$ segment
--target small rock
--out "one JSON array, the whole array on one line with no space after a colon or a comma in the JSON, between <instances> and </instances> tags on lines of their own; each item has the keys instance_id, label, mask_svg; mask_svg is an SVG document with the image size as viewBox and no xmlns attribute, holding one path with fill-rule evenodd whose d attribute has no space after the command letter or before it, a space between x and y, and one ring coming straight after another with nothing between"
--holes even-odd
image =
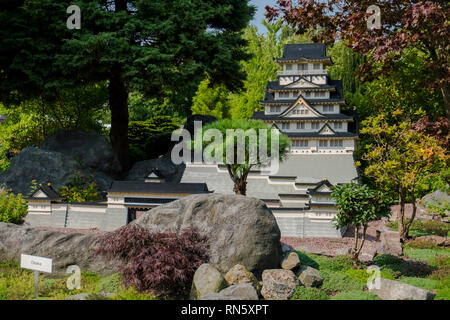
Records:
<instances>
[{"instance_id":1,"label":"small rock","mask_svg":"<svg viewBox=\"0 0 450 320\"><path fill-rule=\"evenodd\" d=\"M233 297L237 299L238 300L258 300L258 294L252 284L248 283L241 283L243 284L239 284L233 285L219 292L221 293L219 294L223 295L227 297Z\"/></svg>"},{"instance_id":2,"label":"small rock","mask_svg":"<svg viewBox=\"0 0 450 320\"><path fill-rule=\"evenodd\" d=\"M434 245L441 246L448 246L450 245L450 241L448 238L440 236L434 235L427 235L429 236L425 236L417 237L416 240L425 241L433 243Z\"/></svg>"},{"instance_id":3,"label":"small rock","mask_svg":"<svg viewBox=\"0 0 450 320\"><path fill-rule=\"evenodd\" d=\"M289 270L279 269L271 269L269 270L265 270L262 275L263 285L261 292L261 295L267 300L287 300L291 298L294 294L295 290L299 283L293 271Z\"/></svg>"},{"instance_id":4,"label":"small rock","mask_svg":"<svg viewBox=\"0 0 450 320\"><path fill-rule=\"evenodd\" d=\"M201 299L201 297L209 293L215 293L226 287L226 282L222 275L216 268L209 264L202 264L197 270L194 275L191 291L190 299L195 300Z\"/></svg>"},{"instance_id":5,"label":"small rock","mask_svg":"<svg viewBox=\"0 0 450 320\"><path fill-rule=\"evenodd\" d=\"M261 286L254 275L246 269L243 265L237 264L232 268L228 271L224 277L227 282L229 286L240 284L244 284L248 283L252 285L259 293L261 289Z\"/></svg>"},{"instance_id":6,"label":"small rock","mask_svg":"<svg viewBox=\"0 0 450 320\"><path fill-rule=\"evenodd\" d=\"M323 280L323 279L320 275L319 271L309 266L303 265L300 269L297 274L298 275L298 279L303 286L308 287L318 287L322 284Z\"/></svg>"},{"instance_id":7,"label":"small rock","mask_svg":"<svg viewBox=\"0 0 450 320\"><path fill-rule=\"evenodd\" d=\"M293 270L299 267L301 263L300 264L300 260L298 254L294 252L291 252L285 257L281 264L282 269L289 270Z\"/></svg>"},{"instance_id":8,"label":"small rock","mask_svg":"<svg viewBox=\"0 0 450 320\"><path fill-rule=\"evenodd\" d=\"M383 300L433 300L436 294L430 291L397 281L381 278L379 278L379 285L374 281L370 287L369 286L369 291L372 292L378 296Z\"/></svg>"}]
</instances>

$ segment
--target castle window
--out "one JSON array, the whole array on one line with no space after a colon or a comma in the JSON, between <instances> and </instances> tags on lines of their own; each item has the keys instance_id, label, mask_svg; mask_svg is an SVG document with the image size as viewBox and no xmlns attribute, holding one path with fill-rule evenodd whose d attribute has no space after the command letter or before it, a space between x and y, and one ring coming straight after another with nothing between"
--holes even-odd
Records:
<instances>
[{"instance_id":1,"label":"castle window","mask_svg":"<svg viewBox=\"0 0 450 320\"><path fill-rule=\"evenodd\" d=\"M296 147L308 147L308 140L297 140L293 141L293 146Z\"/></svg>"},{"instance_id":2,"label":"castle window","mask_svg":"<svg viewBox=\"0 0 450 320\"><path fill-rule=\"evenodd\" d=\"M333 112L334 110L334 106L324 106L323 109L324 112Z\"/></svg>"},{"instance_id":3,"label":"castle window","mask_svg":"<svg viewBox=\"0 0 450 320\"><path fill-rule=\"evenodd\" d=\"M331 140L330 143L330 147L342 147L343 145L343 141L341 140Z\"/></svg>"},{"instance_id":4,"label":"castle window","mask_svg":"<svg viewBox=\"0 0 450 320\"><path fill-rule=\"evenodd\" d=\"M301 122L302 123L297 123L297 129L305 129L305 123Z\"/></svg>"},{"instance_id":5,"label":"castle window","mask_svg":"<svg viewBox=\"0 0 450 320\"><path fill-rule=\"evenodd\" d=\"M310 97L311 96L311 92L306 92L305 95L305 97Z\"/></svg>"},{"instance_id":6,"label":"castle window","mask_svg":"<svg viewBox=\"0 0 450 320\"><path fill-rule=\"evenodd\" d=\"M281 112L281 108L280 106L276 106L274 107L273 105L270 109L271 112Z\"/></svg>"},{"instance_id":7,"label":"castle window","mask_svg":"<svg viewBox=\"0 0 450 320\"><path fill-rule=\"evenodd\" d=\"M304 63L302 64L298 64L298 70L303 71L309 70L308 69L308 64Z\"/></svg>"},{"instance_id":8,"label":"castle window","mask_svg":"<svg viewBox=\"0 0 450 320\"><path fill-rule=\"evenodd\" d=\"M327 147L328 145L328 140L319 140L319 147Z\"/></svg>"},{"instance_id":9,"label":"castle window","mask_svg":"<svg viewBox=\"0 0 450 320\"><path fill-rule=\"evenodd\" d=\"M313 67L315 71L316 70L320 70L321 65L319 63L315 63Z\"/></svg>"},{"instance_id":10,"label":"castle window","mask_svg":"<svg viewBox=\"0 0 450 320\"><path fill-rule=\"evenodd\" d=\"M288 71L292 70L292 65L288 64L287 66L286 64L286 70Z\"/></svg>"},{"instance_id":11,"label":"castle window","mask_svg":"<svg viewBox=\"0 0 450 320\"><path fill-rule=\"evenodd\" d=\"M325 92L316 92L315 95L315 97L325 97L326 96Z\"/></svg>"},{"instance_id":12,"label":"castle window","mask_svg":"<svg viewBox=\"0 0 450 320\"><path fill-rule=\"evenodd\" d=\"M342 129L342 123L340 122L335 122L334 125L334 129Z\"/></svg>"},{"instance_id":13,"label":"castle window","mask_svg":"<svg viewBox=\"0 0 450 320\"><path fill-rule=\"evenodd\" d=\"M290 129L290 124L288 123L282 123L282 128L283 130L287 130Z\"/></svg>"},{"instance_id":14,"label":"castle window","mask_svg":"<svg viewBox=\"0 0 450 320\"><path fill-rule=\"evenodd\" d=\"M320 123L316 122L313 122L311 125L312 129L319 129L319 127Z\"/></svg>"}]
</instances>

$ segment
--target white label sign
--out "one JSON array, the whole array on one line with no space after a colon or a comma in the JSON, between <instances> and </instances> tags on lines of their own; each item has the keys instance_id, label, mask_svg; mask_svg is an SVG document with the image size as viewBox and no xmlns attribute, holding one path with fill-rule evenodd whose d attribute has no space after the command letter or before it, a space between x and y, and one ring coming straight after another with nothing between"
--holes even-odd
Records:
<instances>
[{"instance_id":1,"label":"white label sign","mask_svg":"<svg viewBox=\"0 0 450 320\"><path fill-rule=\"evenodd\" d=\"M29 269L31 270L49 273L52 273L52 259L22 254L21 257L21 268Z\"/></svg>"}]
</instances>

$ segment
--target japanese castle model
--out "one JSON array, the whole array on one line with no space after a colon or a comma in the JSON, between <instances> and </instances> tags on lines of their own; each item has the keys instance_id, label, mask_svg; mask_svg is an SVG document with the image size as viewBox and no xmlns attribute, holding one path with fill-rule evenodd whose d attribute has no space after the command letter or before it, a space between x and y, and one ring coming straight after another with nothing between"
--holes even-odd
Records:
<instances>
[{"instance_id":1,"label":"japanese castle model","mask_svg":"<svg viewBox=\"0 0 450 320\"><path fill-rule=\"evenodd\" d=\"M272 124L292 140L292 153L352 153L355 149L355 141L357 134L349 131L350 125L354 120L352 115L346 115L341 112L341 106L346 105L342 95L342 82L338 80L330 80L325 66L332 65L331 58L326 56L326 49L324 44L314 44L289 44L285 46L282 58L275 61L284 69L278 72L278 81L268 83L265 99L261 103L265 111L254 113L253 119L259 119Z\"/></svg>"},{"instance_id":2,"label":"japanese castle model","mask_svg":"<svg viewBox=\"0 0 450 320\"><path fill-rule=\"evenodd\" d=\"M276 60L284 69L278 73L278 81L268 83L265 99L260 103L265 111L255 112L252 118L263 120L289 136L292 142L291 154L280 166L276 175L269 175L257 170L250 172L247 181L247 196L262 199L274 214L283 237L341 237L344 229L336 230L333 222L336 212L335 202L331 197L332 186L341 183L348 183L357 178L353 157L357 136L354 116L340 110L346 104L343 98L341 80L331 80L325 67L332 64L331 58L326 56L325 44L290 44L285 46L283 57ZM233 194L233 183L224 165L187 163L180 183L166 183L158 170L154 170L138 181L117 181L112 184L105 200L94 203L69 204L61 202L61 198L51 187L41 186L28 200L29 213L25 220L31 225L73 228L97 228L103 230L112 230L130 222L144 212L165 203L193 194L212 193Z\"/></svg>"}]
</instances>

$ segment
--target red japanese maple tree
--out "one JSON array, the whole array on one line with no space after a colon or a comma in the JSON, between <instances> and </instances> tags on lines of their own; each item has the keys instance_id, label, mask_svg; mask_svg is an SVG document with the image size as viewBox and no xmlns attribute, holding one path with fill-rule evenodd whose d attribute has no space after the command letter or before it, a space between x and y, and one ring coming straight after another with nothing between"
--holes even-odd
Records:
<instances>
[{"instance_id":1,"label":"red japanese maple tree","mask_svg":"<svg viewBox=\"0 0 450 320\"><path fill-rule=\"evenodd\" d=\"M430 86L432 90L437 89L441 90L446 107L448 118L450 114L450 95L449 88L450 78L449 73L450 25L449 21L450 1L391 0L334 0L322 1L318 0L278 0L274 7L266 6L266 16L271 20L282 17L286 23L295 27L299 33L308 33L314 41L332 42L338 38L343 40L353 51L364 55L372 54L372 62L384 62L377 65L377 72L388 73L394 66L393 62L400 57L403 50L412 48L416 48L425 54L427 58L427 65L435 80ZM372 5L379 5L381 17L381 29L370 29L367 25L367 20L373 14L366 11ZM360 74L365 76L365 80L370 79L370 75L375 76L373 63L364 63L361 67Z\"/></svg>"}]
</instances>

